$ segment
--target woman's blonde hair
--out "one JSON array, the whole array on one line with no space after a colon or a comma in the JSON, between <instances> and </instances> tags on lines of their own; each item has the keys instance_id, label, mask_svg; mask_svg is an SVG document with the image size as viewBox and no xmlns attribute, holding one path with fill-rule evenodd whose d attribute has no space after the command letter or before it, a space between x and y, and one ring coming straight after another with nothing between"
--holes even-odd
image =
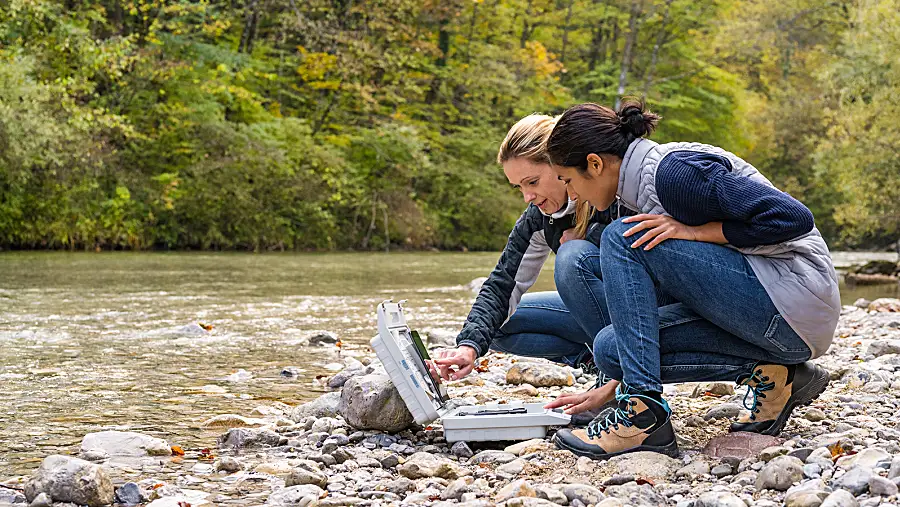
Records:
<instances>
[{"instance_id":1,"label":"woman's blonde hair","mask_svg":"<svg viewBox=\"0 0 900 507\"><path fill-rule=\"evenodd\" d=\"M531 114L521 119L509 130L498 151L497 161L500 165L515 158L523 158L537 164L551 164L546 151L546 142L556 123L559 116L554 117L540 114ZM576 209L575 224L575 235L579 240L584 238L594 210L587 201L579 201Z\"/></svg>"}]
</instances>

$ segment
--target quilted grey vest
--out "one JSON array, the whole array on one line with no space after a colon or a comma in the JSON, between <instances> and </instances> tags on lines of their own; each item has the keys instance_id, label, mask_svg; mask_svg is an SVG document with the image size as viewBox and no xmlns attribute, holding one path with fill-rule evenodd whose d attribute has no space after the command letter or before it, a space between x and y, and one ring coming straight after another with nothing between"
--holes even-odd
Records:
<instances>
[{"instance_id":1,"label":"quilted grey vest","mask_svg":"<svg viewBox=\"0 0 900 507\"><path fill-rule=\"evenodd\" d=\"M818 229L814 228L811 232L797 239L773 245L737 249L747 257L749 263L783 318L811 349L813 358L822 355L831 344L841 310L838 280L827 246ZM617 195L620 204L636 212L668 215L659 200L655 186L657 165L666 155L675 151L687 151L711 153L724 157L730 161L734 173L773 187L772 183L751 165L737 156L718 147L696 143L670 143L661 145L646 139L638 139L629 146L622 162Z\"/></svg>"}]
</instances>

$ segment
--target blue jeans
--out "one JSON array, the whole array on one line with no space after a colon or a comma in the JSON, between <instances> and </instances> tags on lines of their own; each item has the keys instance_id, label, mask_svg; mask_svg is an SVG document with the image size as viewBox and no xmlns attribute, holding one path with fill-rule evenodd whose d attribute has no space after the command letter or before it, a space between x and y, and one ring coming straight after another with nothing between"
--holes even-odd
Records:
<instances>
[{"instance_id":1,"label":"blue jeans","mask_svg":"<svg viewBox=\"0 0 900 507\"><path fill-rule=\"evenodd\" d=\"M594 354L597 365L606 374L638 390L661 392L663 382L734 380L739 373L749 371L757 361L793 365L806 361L811 355L810 349L781 316L742 253L725 246L695 241L665 240L650 251L630 247L644 232L625 238L622 234L633 226L616 220L603 231L601 267L604 278L603 286L611 323L597 334L594 341ZM663 291L679 302L657 308L657 290Z\"/></svg>"},{"instance_id":2,"label":"blue jeans","mask_svg":"<svg viewBox=\"0 0 900 507\"><path fill-rule=\"evenodd\" d=\"M591 346L595 335L585 333L556 292L538 292L524 295L514 313L492 338L491 349L522 356L545 358L572 366L585 361L591 354Z\"/></svg>"}]
</instances>

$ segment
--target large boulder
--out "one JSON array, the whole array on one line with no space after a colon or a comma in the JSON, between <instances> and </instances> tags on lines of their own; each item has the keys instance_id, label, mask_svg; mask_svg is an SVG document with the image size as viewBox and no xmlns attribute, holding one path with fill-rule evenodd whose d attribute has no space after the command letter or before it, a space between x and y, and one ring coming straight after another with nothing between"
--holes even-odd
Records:
<instances>
[{"instance_id":1,"label":"large boulder","mask_svg":"<svg viewBox=\"0 0 900 507\"><path fill-rule=\"evenodd\" d=\"M299 422L310 416L318 418L325 417L335 417L340 414L339 409L341 398L341 392L331 392L323 395L314 400L295 407L291 412L289 416L294 422Z\"/></svg>"},{"instance_id":2,"label":"large boulder","mask_svg":"<svg viewBox=\"0 0 900 507\"><path fill-rule=\"evenodd\" d=\"M414 420L399 393L386 375L376 374L370 374L350 378L342 388L339 412L350 425L357 429L374 429L389 432L399 432L413 424Z\"/></svg>"},{"instance_id":3,"label":"large boulder","mask_svg":"<svg viewBox=\"0 0 900 507\"><path fill-rule=\"evenodd\" d=\"M68 502L93 507L97 507L111 504L114 499L114 489L108 476L101 467L81 459L58 455L52 455L45 458L30 480L25 484L25 496L30 503L43 492L55 502Z\"/></svg>"},{"instance_id":4,"label":"large boulder","mask_svg":"<svg viewBox=\"0 0 900 507\"><path fill-rule=\"evenodd\" d=\"M134 432L108 431L87 434L84 438L81 445L81 453L86 454L92 451L101 451L111 456L132 457L155 456L167 456L172 454L171 448L165 440Z\"/></svg>"},{"instance_id":5,"label":"large boulder","mask_svg":"<svg viewBox=\"0 0 900 507\"><path fill-rule=\"evenodd\" d=\"M555 365L543 363L517 363L507 371L506 379L507 383L515 385L528 384L537 387L566 386L572 386L575 381L573 374L565 368Z\"/></svg>"}]
</instances>

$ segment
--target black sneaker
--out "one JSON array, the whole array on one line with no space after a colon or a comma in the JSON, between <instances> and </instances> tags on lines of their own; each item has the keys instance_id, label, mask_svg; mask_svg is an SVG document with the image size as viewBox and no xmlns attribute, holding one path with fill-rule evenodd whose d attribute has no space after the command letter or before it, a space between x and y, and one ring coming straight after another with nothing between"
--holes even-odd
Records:
<instances>
[{"instance_id":1,"label":"black sneaker","mask_svg":"<svg viewBox=\"0 0 900 507\"><path fill-rule=\"evenodd\" d=\"M585 429L562 429L553 437L558 448L568 450L578 455L601 460L625 453L641 451L653 451L675 456L679 453L670 419L671 413L667 403L654 393L642 393L632 391L623 384L617 387L615 400L606 406Z\"/></svg>"},{"instance_id":2,"label":"black sneaker","mask_svg":"<svg viewBox=\"0 0 900 507\"><path fill-rule=\"evenodd\" d=\"M794 408L801 405L808 405L822 393L828 385L830 378L828 371L808 361L798 365L756 364L751 372L743 374L737 378L736 383L740 386L747 386L748 390L744 397L744 406L748 411L729 427L732 432L742 431L759 433L769 435L779 435Z\"/></svg>"}]
</instances>

